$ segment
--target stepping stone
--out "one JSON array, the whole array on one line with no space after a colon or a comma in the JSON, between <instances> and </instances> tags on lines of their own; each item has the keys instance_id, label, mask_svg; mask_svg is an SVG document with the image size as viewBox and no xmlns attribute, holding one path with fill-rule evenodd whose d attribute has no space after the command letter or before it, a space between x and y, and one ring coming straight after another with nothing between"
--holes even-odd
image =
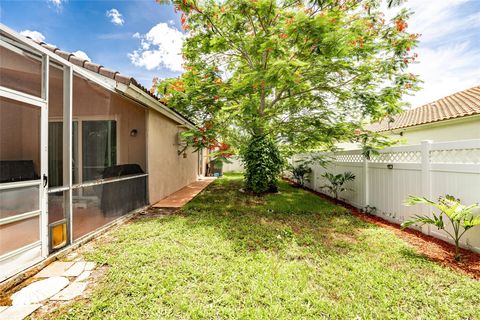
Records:
<instances>
[{"instance_id":1,"label":"stepping stone","mask_svg":"<svg viewBox=\"0 0 480 320\"><path fill-rule=\"evenodd\" d=\"M65 262L55 261L46 267L37 274L36 273L35 278L57 277L62 276L65 271L71 267L74 263L75 262Z\"/></svg>"},{"instance_id":2,"label":"stepping stone","mask_svg":"<svg viewBox=\"0 0 480 320\"><path fill-rule=\"evenodd\" d=\"M87 285L87 283L81 282L75 282L73 283L72 283L64 289L51 298L51 300L58 301L66 301L71 300L81 295L85 289Z\"/></svg>"},{"instance_id":3,"label":"stepping stone","mask_svg":"<svg viewBox=\"0 0 480 320\"><path fill-rule=\"evenodd\" d=\"M69 280L64 277L51 277L46 279L34 282L17 292L11 295L12 305L24 305L35 304L51 297L67 286L69 284Z\"/></svg>"},{"instance_id":4,"label":"stepping stone","mask_svg":"<svg viewBox=\"0 0 480 320\"><path fill-rule=\"evenodd\" d=\"M40 304L32 304L28 305L17 305L8 307L4 310L0 312L0 320L22 320L26 317L28 316L40 307L43 306Z\"/></svg>"},{"instance_id":5,"label":"stepping stone","mask_svg":"<svg viewBox=\"0 0 480 320\"><path fill-rule=\"evenodd\" d=\"M86 262L75 262L71 267L62 274L62 276L67 277L76 277L80 275L84 270L86 265Z\"/></svg>"},{"instance_id":6,"label":"stepping stone","mask_svg":"<svg viewBox=\"0 0 480 320\"><path fill-rule=\"evenodd\" d=\"M91 270L95 269L96 265L96 263L94 262L87 262L85 266L85 271L93 271Z\"/></svg>"},{"instance_id":7,"label":"stepping stone","mask_svg":"<svg viewBox=\"0 0 480 320\"><path fill-rule=\"evenodd\" d=\"M84 281L88 279L92 272L93 271L85 271L81 274L75 279L75 282L80 282Z\"/></svg>"},{"instance_id":8,"label":"stepping stone","mask_svg":"<svg viewBox=\"0 0 480 320\"><path fill-rule=\"evenodd\" d=\"M73 252L69 253L66 257L67 260L72 261L76 259L77 257L78 259L78 253L76 252Z\"/></svg>"}]
</instances>

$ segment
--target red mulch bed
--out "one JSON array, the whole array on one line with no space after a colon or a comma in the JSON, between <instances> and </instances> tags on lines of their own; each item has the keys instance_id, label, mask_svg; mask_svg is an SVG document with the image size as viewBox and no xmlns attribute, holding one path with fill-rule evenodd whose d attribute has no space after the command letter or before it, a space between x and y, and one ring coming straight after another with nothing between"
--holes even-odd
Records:
<instances>
[{"instance_id":1,"label":"red mulch bed","mask_svg":"<svg viewBox=\"0 0 480 320\"><path fill-rule=\"evenodd\" d=\"M414 247L417 251L433 261L457 271L468 275L475 279L480 280L480 254L465 249L461 249L462 258L460 262L454 261L455 246L444 241L428 235L416 230L410 229L401 230L400 225L388 221L377 216L362 213L356 208L342 201L337 201L333 198L329 196L312 190L308 188L300 187L306 190L314 194L331 202L349 209L353 215L365 221L382 227L392 231L399 237L405 240ZM283 179L287 182L298 187L300 186L294 182L288 179Z\"/></svg>"}]
</instances>

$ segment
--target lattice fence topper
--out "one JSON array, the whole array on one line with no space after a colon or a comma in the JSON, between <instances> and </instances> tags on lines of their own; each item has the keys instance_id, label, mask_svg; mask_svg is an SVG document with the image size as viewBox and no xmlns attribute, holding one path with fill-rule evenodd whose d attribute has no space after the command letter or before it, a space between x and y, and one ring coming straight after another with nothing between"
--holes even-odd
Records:
<instances>
[{"instance_id":1,"label":"lattice fence topper","mask_svg":"<svg viewBox=\"0 0 480 320\"><path fill-rule=\"evenodd\" d=\"M470 164L480 164L480 149L452 149L450 150L435 150L430 152L430 163L447 163Z\"/></svg>"},{"instance_id":2,"label":"lattice fence topper","mask_svg":"<svg viewBox=\"0 0 480 320\"><path fill-rule=\"evenodd\" d=\"M338 154L336 155L335 156L335 161L338 162L349 162L360 163L364 161L364 156L361 154Z\"/></svg>"},{"instance_id":3,"label":"lattice fence topper","mask_svg":"<svg viewBox=\"0 0 480 320\"><path fill-rule=\"evenodd\" d=\"M421 163L421 151L407 151L405 152L392 152L382 153L376 156L373 156L370 162L375 163Z\"/></svg>"}]
</instances>

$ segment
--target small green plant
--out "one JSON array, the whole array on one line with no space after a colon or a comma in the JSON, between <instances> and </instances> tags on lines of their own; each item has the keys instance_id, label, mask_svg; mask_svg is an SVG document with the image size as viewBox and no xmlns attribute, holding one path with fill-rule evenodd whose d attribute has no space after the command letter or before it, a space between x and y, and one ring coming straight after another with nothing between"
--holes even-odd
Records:
<instances>
[{"instance_id":1,"label":"small green plant","mask_svg":"<svg viewBox=\"0 0 480 320\"><path fill-rule=\"evenodd\" d=\"M289 169L293 177L293 180L300 185L304 187L305 183L309 181L309 177L308 176L312 171L312 170L308 165L307 163L301 163L296 166L294 165L289 166Z\"/></svg>"},{"instance_id":2,"label":"small green plant","mask_svg":"<svg viewBox=\"0 0 480 320\"><path fill-rule=\"evenodd\" d=\"M352 181L356 178L354 174L350 172L346 172L341 174L337 174L335 175L331 173L327 172L321 176L327 179L329 181L330 185L325 185L320 188L326 189L332 194L337 201L339 198L339 194L349 189L344 186L346 182Z\"/></svg>"},{"instance_id":3,"label":"small green plant","mask_svg":"<svg viewBox=\"0 0 480 320\"><path fill-rule=\"evenodd\" d=\"M461 257L459 251L459 243L462 236L472 227L480 225L480 215L475 215L472 213L474 209L479 208L478 204L466 205L461 204L460 200L450 195L443 196L445 197L440 197L438 203L434 202L423 197L409 196L405 203L406 206L410 206L418 204L425 204L430 205L438 209L441 212L437 214L433 212L431 217L424 215L418 215L402 223L401 227L404 229L414 224L423 225L428 224L435 225L439 230L443 230L455 243L455 260L459 261ZM452 232L447 230L443 219L445 215L450 222L453 228Z\"/></svg>"},{"instance_id":4,"label":"small green plant","mask_svg":"<svg viewBox=\"0 0 480 320\"><path fill-rule=\"evenodd\" d=\"M361 211L362 213L370 215L374 215L377 211L377 207L368 205L361 209Z\"/></svg>"}]
</instances>

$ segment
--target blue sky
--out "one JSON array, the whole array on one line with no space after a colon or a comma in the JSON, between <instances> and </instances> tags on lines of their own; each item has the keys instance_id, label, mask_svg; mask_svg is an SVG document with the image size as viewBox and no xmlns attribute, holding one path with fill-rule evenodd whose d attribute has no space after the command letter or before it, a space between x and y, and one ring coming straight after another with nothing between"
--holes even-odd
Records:
<instances>
[{"instance_id":1,"label":"blue sky","mask_svg":"<svg viewBox=\"0 0 480 320\"><path fill-rule=\"evenodd\" d=\"M180 47L185 36L181 31L179 17L170 6L160 6L153 0L104 1L54 0L18 1L1 0L0 5L0 22L19 32L36 37L67 51L75 52L79 50L86 54L92 61L134 77L148 88L154 75L163 78L181 74L181 64ZM405 97L415 107L455 92L480 84L480 0L409 0L406 5L416 11L409 23L409 31L422 34L420 47L415 51L419 54L419 63L410 66L411 71L425 81L423 85L424 89L412 97Z\"/></svg>"},{"instance_id":2,"label":"blue sky","mask_svg":"<svg viewBox=\"0 0 480 320\"><path fill-rule=\"evenodd\" d=\"M155 67L142 65L136 66L128 55L141 48L144 35L158 24L163 23L165 27L159 31L172 32L171 36L178 36L181 30L179 18L171 6L161 6L152 0L130 1L58 1L45 0L29 1L9 1L1 0L0 5L0 22L19 32L27 30L39 32L45 41L67 51L74 52L78 50L85 52L92 61L134 77L139 81L148 86L154 76L167 77L179 75L178 62L172 68L161 64ZM114 15L107 16L107 11L115 9ZM163 45L169 49L171 45L167 42ZM177 39L176 47L181 43L181 39ZM150 42L157 41L153 35ZM145 38L143 42L149 42ZM142 62L137 60L137 64Z\"/></svg>"}]
</instances>

